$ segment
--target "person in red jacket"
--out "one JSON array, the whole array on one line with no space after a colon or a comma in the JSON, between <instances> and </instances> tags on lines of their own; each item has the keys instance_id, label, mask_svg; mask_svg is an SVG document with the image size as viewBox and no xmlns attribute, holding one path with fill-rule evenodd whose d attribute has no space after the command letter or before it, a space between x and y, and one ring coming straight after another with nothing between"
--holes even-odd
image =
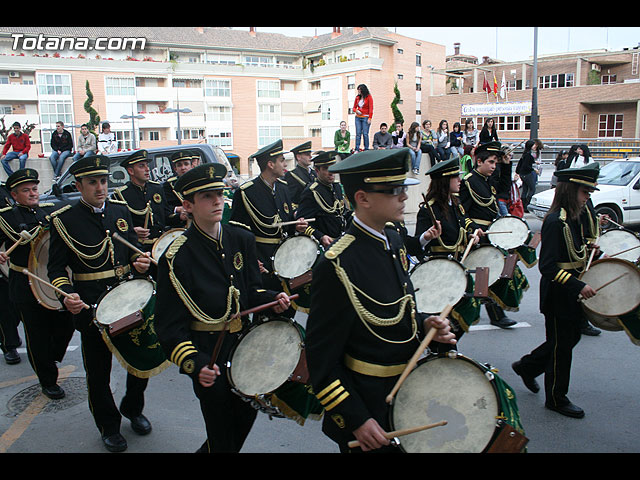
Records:
<instances>
[{"instance_id":1,"label":"person in red jacket","mask_svg":"<svg viewBox=\"0 0 640 480\"><path fill-rule=\"evenodd\" d=\"M355 149L356 153L360 148L360 141L363 136L363 150L369 150L369 130L373 113L373 100L367 87L365 84L360 84L357 88L358 95L356 96L353 107L353 110L356 115L355 122L356 132Z\"/></svg>"},{"instance_id":2,"label":"person in red jacket","mask_svg":"<svg viewBox=\"0 0 640 480\"><path fill-rule=\"evenodd\" d=\"M10 176L13 172L8 163L16 158L19 158L20 169L24 169L25 167L31 145L29 135L21 131L21 126L19 122L15 122L12 126L15 132L7 136L7 140L4 146L0 159L7 175ZM13 147L13 151L9 152L10 147Z\"/></svg>"}]
</instances>

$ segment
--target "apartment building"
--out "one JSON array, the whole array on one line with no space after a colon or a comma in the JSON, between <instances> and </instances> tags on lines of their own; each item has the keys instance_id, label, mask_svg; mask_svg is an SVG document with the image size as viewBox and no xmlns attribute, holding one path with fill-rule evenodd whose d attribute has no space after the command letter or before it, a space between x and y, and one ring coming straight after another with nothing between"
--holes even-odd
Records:
<instances>
[{"instance_id":1,"label":"apartment building","mask_svg":"<svg viewBox=\"0 0 640 480\"><path fill-rule=\"evenodd\" d=\"M80 125L90 120L85 107L89 90L94 98L91 107L97 111L102 121L109 121L121 149L148 148L170 144L208 142L240 156L240 173L249 173L248 155L281 137L287 149L311 139L314 149L333 149L333 136L341 120L346 120L350 131L355 134L354 114L351 110L359 84L366 83L374 99L371 139L382 122L393 123L391 105L396 84L401 94L399 108L407 122L419 119L429 108L429 95L445 95L445 77L427 74L435 69L445 69L445 46L397 35L384 27L335 27L331 34L300 38L261 32L253 27L245 30L202 27L0 27L0 115L8 129L14 121L36 123L30 137L34 144L31 156L50 154L50 137L57 121L62 121L76 139Z\"/></svg>"}]
</instances>

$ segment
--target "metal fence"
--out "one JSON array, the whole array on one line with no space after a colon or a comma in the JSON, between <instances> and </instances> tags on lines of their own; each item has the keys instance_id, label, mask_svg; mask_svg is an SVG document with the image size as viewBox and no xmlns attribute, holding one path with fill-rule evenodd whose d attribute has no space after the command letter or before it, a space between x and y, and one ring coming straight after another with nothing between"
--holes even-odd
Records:
<instances>
[{"instance_id":1,"label":"metal fence","mask_svg":"<svg viewBox=\"0 0 640 480\"><path fill-rule=\"evenodd\" d=\"M542 152L542 159L543 163L550 163L554 162L556 157L562 150L568 151L572 145L581 144L587 145L593 158L600 161L604 161L618 159L634 157L640 156L640 139L609 139L605 140L590 138L573 138L569 139L557 138L540 138L545 147ZM529 138L511 138L502 140L503 143L516 144L520 142L525 142ZM514 151L513 158L518 160L524 149L524 143Z\"/></svg>"}]
</instances>

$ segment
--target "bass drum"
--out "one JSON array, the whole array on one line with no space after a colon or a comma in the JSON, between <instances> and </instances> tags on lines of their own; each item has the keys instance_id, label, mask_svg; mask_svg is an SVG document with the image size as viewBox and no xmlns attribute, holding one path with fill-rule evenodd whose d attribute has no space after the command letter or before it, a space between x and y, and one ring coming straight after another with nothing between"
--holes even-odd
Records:
<instances>
[{"instance_id":1,"label":"bass drum","mask_svg":"<svg viewBox=\"0 0 640 480\"><path fill-rule=\"evenodd\" d=\"M48 266L49 252L50 234L49 230L43 230L33 242L33 246L29 255L28 268L29 272L43 279L48 281ZM29 281L30 287L35 298L41 306L50 310L62 310L62 305L55 290L43 283L36 280L30 279ZM67 271L70 279L72 278L70 269L67 266Z\"/></svg>"},{"instance_id":2,"label":"bass drum","mask_svg":"<svg viewBox=\"0 0 640 480\"><path fill-rule=\"evenodd\" d=\"M429 314L440 314L448 304L454 306L465 296L468 279L465 267L459 261L446 257L432 257L414 268L409 276L415 289L416 307L419 312Z\"/></svg>"},{"instance_id":3,"label":"bass drum","mask_svg":"<svg viewBox=\"0 0 640 480\"><path fill-rule=\"evenodd\" d=\"M613 257L625 260L635 263L640 259L640 237L634 232L624 229L612 229L605 232L601 235L598 244L602 253L610 256L621 252L625 252Z\"/></svg>"},{"instance_id":4,"label":"bass drum","mask_svg":"<svg viewBox=\"0 0 640 480\"><path fill-rule=\"evenodd\" d=\"M582 307L595 314L606 317L617 317L625 315L637 309L640 304L640 268L628 261L615 258L602 258L593 262L588 270L580 275L581 280L597 290L597 294L590 298L582 300ZM621 275L625 276L618 279Z\"/></svg>"}]
</instances>

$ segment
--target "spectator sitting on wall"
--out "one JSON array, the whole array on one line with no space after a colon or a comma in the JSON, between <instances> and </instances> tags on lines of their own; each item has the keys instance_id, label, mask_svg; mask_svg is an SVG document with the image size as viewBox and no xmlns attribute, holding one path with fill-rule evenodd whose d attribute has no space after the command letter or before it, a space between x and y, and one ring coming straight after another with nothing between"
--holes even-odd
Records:
<instances>
[{"instance_id":1,"label":"spectator sitting on wall","mask_svg":"<svg viewBox=\"0 0 640 480\"><path fill-rule=\"evenodd\" d=\"M73 158L74 162L83 157L97 154L96 153L96 138L94 134L90 132L87 125L84 123L81 127L81 133L77 140L77 146L76 153Z\"/></svg>"},{"instance_id":2,"label":"spectator sitting on wall","mask_svg":"<svg viewBox=\"0 0 640 480\"><path fill-rule=\"evenodd\" d=\"M395 131L391 133L393 141L391 148L402 148L406 146L406 138L407 134L403 129L403 122L398 121L395 125Z\"/></svg>"},{"instance_id":3,"label":"spectator sitting on wall","mask_svg":"<svg viewBox=\"0 0 640 480\"><path fill-rule=\"evenodd\" d=\"M25 167L31 145L29 135L21 131L21 126L19 122L14 122L12 126L14 130L14 132L8 135L7 140L5 144L0 158L5 171L9 177L13 172L8 163L18 157L19 163L20 169L24 169ZM9 151L13 146L13 151L9 152Z\"/></svg>"},{"instance_id":4,"label":"spectator sitting on wall","mask_svg":"<svg viewBox=\"0 0 640 480\"><path fill-rule=\"evenodd\" d=\"M56 178L60 176L65 161L68 156L70 156L73 150L73 141L70 133L64 129L64 123L60 121L56 123L56 131L51 134L51 146L52 152L49 158L51 164Z\"/></svg>"},{"instance_id":5,"label":"spectator sitting on wall","mask_svg":"<svg viewBox=\"0 0 640 480\"><path fill-rule=\"evenodd\" d=\"M387 149L391 148L393 144L393 140L391 134L388 133L388 125L385 123L381 123L380 127L380 131L374 134L373 144L373 149Z\"/></svg>"}]
</instances>

